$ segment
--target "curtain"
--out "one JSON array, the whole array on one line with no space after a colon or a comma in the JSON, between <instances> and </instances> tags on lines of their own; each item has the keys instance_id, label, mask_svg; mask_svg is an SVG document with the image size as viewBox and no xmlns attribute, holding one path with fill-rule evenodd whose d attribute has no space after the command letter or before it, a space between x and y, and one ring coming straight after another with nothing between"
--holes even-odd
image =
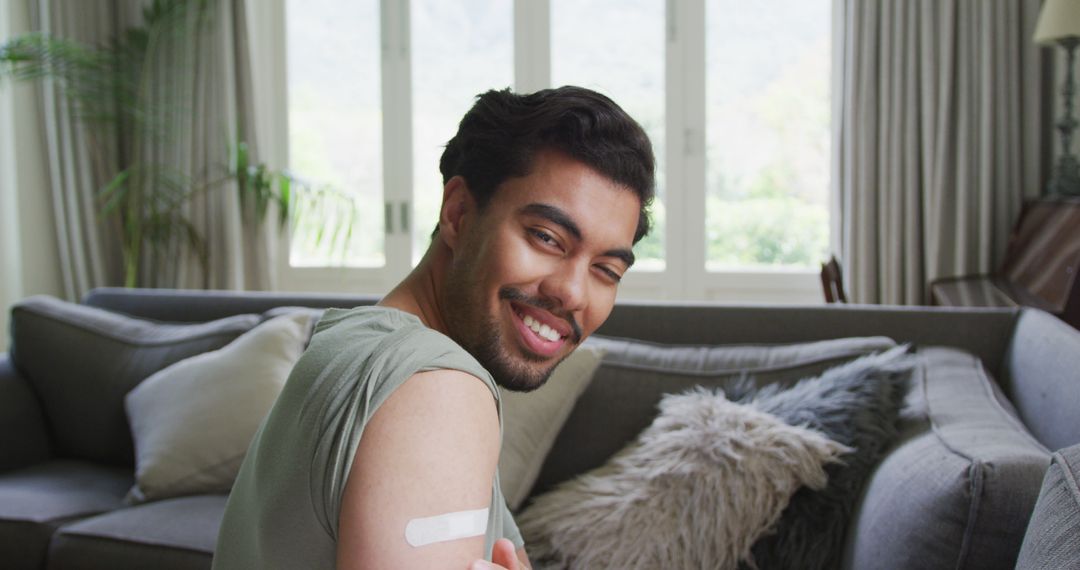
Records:
<instances>
[{"instance_id":1,"label":"curtain","mask_svg":"<svg viewBox=\"0 0 1080 570\"><path fill-rule=\"evenodd\" d=\"M238 289L268 289L274 287L273 260L276 218L271 210L264 225L255 223L251 204L241 204L234 181L228 178L230 152L240 140L248 142L251 162L258 160L253 110L246 9L244 0L209 0L205 11L191 9L189 26L178 26L178 32L163 38L148 72L147 92L158 123L166 126L167 136L125 141L122 135L103 141L100 133L88 133L73 116L59 89L46 81L43 86L44 126L48 142L48 157L63 276L68 298L77 299L92 287L123 284L123 266L118 229L98 220L96 194L136 153L147 162L187 178L197 190L181 207L204 246L205 265L185 238L177 234L165 248L142 248L137 285L148 287ZM133 25L141 24L143 10L150 0L34 0L37 29L98 46Z\"/></svg>"},{"instance_id":2,"label":"curtain","mask_svg":"<svg viewBox=\"0 0 1080 570\"><path fill-rule=\"evenodd\" d=\"M175 127L169 141L150 141L146 152L154 157L154 162L174 168L191 179L198 190L185 206L186 215L204 241L205 267L183 236L175 238L166 250L145 251L141 265L140 283L153 287L255 290L274 288L271 253L277 217L270 211L265 224L256 224L253 204L241 202L235 182L228 177L230 155L241 140L249 146L249 160L258 162L246 9L243 0L217 0L209 3L208 13L191 12L190 19L206 18L204 22L195 21L162 49L153 84L154 109L172 116L162 121Z\"/></svg>"},{"instance_id":3,"label":"curtain","mask_svg":"<svg viewBox=\"0 0 1080 570\"><path fill-rule=\"evenodd\" d=\"M1002 261L1010 230L1024 199L1039 195L1047 166L1050 83L1049 57L1031 40L1040 5L1040 0L834 0L836 44L833 91L833 249L840 254L851 300L861 303L926 304L928 282L939 277L992 273Z\"/></svg>"},{"instance_id":4,"label":"curtain","mask_svg":"<svg viewBox=\"0 0 1080 570\"><path fill-rule=\"evenodd\" d=\"M95 197L97 192L113 175L118 162L118 140L109 133L94 132L84 128L66 102L60 87L53 82L45 81L40 84L40 116L43 131L51 197L64 295L68 300L77 301L92 287L122 284L122 266L117 256L111 254L119 248L116 231L97 216ZM60 0L35 0L30 3L31 28L56 36L68 38L92 45L105 43L118 29L114 0L90 0L75 2Z\"/></svg>"}]
</instances>

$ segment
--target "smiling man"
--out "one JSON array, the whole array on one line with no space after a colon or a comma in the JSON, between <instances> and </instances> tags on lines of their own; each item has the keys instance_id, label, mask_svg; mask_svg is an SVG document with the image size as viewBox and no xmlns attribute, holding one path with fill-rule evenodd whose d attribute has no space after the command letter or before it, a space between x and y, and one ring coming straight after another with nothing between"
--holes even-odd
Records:
<instances>
[{"instance_id":1,"label":"smiling man","mask_svg":"<svg viewBox=\"0 0 1080 570\"><path fill-rule=\"evenodd\" d=\"M654 193L654 160L649 140L640 126L608 98L581 88L565 87L522 96L495 90L479 96L439 161L444 181L440 218L428 251L414 271L374 307L328 311L248 453L228 503L214 562L215 568L338 568L347 569L491 567L484 558L508 569L529 567L522 541L501 494L496 470L501 436L501 405L496 385L523 392L542 386L557 364L605 321L614 305L619 282L634 260L631 247L648 232L647 208Z\"/></svg>"}]
</instances>

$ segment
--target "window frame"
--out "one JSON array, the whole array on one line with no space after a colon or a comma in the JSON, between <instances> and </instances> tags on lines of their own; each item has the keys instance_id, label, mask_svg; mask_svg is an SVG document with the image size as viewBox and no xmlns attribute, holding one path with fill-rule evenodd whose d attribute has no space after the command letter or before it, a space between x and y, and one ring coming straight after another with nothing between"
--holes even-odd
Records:
<instances>
[{"instance_id":1,"label":"window frame","mask_svg":"<svg viewBox=\"0 0 1080 570\"><path fill-rule=\"evenodd\" d=\"M666 188L683 190L666 192L667 209L665 269L661 271L632 270L620 285L620 299L694 300L798 304L823 303L817 271L785 268L712 271L706 269L705 188L706 157L705 152L706 87L705 82L705 0L665 0L665 64L666 148L654 149L667 157ZM388 222L384 268L291 267L288 231L278 242L279 259L275 287L286 290L382 294L388 291L412 269L410 228L400 226L404 215L411 224L426 223L415 219L411 211L413 191L410 0L380 0L383 119L384 208ZM267 107L260 116L271 117L264 142L268 162L277 169L288 165L288 115L285 31L285 0L254 3L252 22L253 53L266 54L252 63ZM551 86L551 0L513 0L514 89L522 93Z\"/></svg>"}]
</instances>

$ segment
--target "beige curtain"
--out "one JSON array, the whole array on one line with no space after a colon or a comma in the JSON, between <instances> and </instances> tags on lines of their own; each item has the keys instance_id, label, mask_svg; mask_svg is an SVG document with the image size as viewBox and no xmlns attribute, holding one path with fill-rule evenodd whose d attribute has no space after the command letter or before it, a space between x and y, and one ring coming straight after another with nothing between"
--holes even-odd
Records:
<instances>
[{"instance_id":1,"label":"beige curtain","mask_svg":"<svg viewBox=\"0 0 1080 570\"><path fill-rule=\"evenodd\" d=\"M41 117L49 179L49 189L53 210L64 295L69 300L78 300L93 287L122 284L122 265L118 256L119 244L116 233L96 215L95 193L114 175L118 157L118 140L105 134L88 132L75 117L58 85L46 81L39 84ZM101 44L113 36L118 28L115 0L88 0L76 2L65 0L30 0L31 28L56 36L65 37L89 44Z\"/></svg>"},{"instance_id":2,"label":"beige curtain","mask_svg":"<svg viewBox=\"0 0 1080 570\"><path fill-rule=\"evenodd\" d=\"M938 277L990 273L1001 263L1011 227L1024 199L1039 195L1047 160L1050 89L1048 55L1031 41L1040 0L834 0L836 44L834 89L833 246L841 258L850 298L859 303L925 304L928 282Z\"/></svg>"},{"instance_id":3,"label":"beige curtain","mask_svg":"<svg viewBox=\"0 0 1080 570\"><path fill-rule=\"evenodd\" d=\"M257 290L274 288L270 245L276 225L273 211L263 226L254 223L253 210L243 211L235 183L227 179L230 151L239 140L247 141L253 162L258 160L254 119L251 70L245 6L243 0L217 0L210 3L208 18L202 23L196 22L162 50L160 71L155 78L157 109L174 115L167 121L176 128L168 143L155 142L147 151L155 157L155 162L172 166L193 179L198 187L205 188L192 198L186 209L187 215L205 241L208 263L205 272L198 259L180 238L176 240L168 252L146 252L141 268L140 282L153 287L233 289ZM192 11L191 18L199 18L200 14Z\"/></svg>"},{"instance_id":4,"label":"beige curtain","mask_svg":"<svg viewBox=\"0 0 1080 570\"><path fill-rule=\"evenodd\" d=\"M49 141L49 163L65 283L71 298L77 298L91 287L121 284L123 268L116 231L96 221L95 194L140 144L143 157L180 172L205 189L195 194L185 206L185 213L205 242L208 262L205 271L197 256L177 238L167 251L142 250L138 286L182 288L267 289L274 288L272 245L275 235L274 211L265 225L254 224L242 210L235 184L227 179L230 150L240 139L249 142L252 162L258 160L253 110L246 13L244 0L210 0L207 14L191 10L192 25L163 41L155 60L149 91L162 123L169 126L168 138L140 141L95 141L87 138L53 85L44 86L45 128ZM90 43L103 43L115 33L140 22L144 0L35 0L39 29Z\"/></svg>"}]
</instances>

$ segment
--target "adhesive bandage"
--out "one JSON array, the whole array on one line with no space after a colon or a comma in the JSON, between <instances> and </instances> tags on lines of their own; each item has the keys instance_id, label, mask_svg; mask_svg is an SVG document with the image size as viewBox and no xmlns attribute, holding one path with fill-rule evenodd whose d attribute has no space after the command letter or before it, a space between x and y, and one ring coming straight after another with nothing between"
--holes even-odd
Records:
<instances>
[{"instance_id":1,"label":"adhesive bandage","mask_svg":"<svg viewBox=\"0 0 1080 570\"><path fill-rule=\"evenodd\" d=\"M489 508L449 513L431 517L411 519L406 525L405 534L407 543L414 547L419 547L434 543L478 536L485 534L487 526L489 512Z\"/></svg>"}]
</instances>

